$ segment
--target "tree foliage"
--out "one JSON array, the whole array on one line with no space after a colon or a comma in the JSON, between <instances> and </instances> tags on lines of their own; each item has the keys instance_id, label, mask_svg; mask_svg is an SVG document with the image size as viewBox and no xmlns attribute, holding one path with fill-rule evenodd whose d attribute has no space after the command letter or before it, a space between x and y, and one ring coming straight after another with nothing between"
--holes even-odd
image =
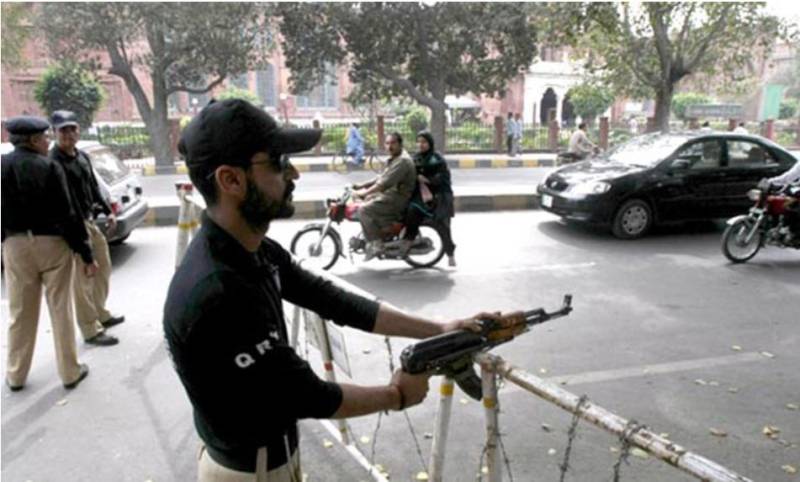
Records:
<instances>
[{"instance_id":1,"label":"tree foliage","mask_svg":"<svg viewBox=\"0 0 800 482\"><path fill-rule=\"evenodd\" d=\"M613 102L615 97L612 91L607 87L590 83L584 83L570 89L567 95L575 113L585 120L588 119L593 119L607 110Z\"/></svg>"},{"instance_id":2,"label":"tree foliage","mask_svg":"<svg viewBox=\"0 0 800 482\"><path fill-rule=\"evenodd\" d=\"M56 55L75 56L103 50L110 59L109 73L122 78L134 98L138 110L150 133L152 147L158 164L172 164L167 125L167 97L174 92L206 93L221 83L227 76L240 74L259 64L271 45L269 31L262 5L250 3L147 3L83 2L79 3L43 3L37 20L42 31L46 32L50 46ZM142 70L149 76L153 95L148 96L137 75ZM100 59L93 59L98 66Z\"/></svg>"},{"instance_id":3,"label":"tree foliage","mask_svg":"<svg viewBox=\"0 0 800 482\"><path fill-rule=\"evenodd\" d=\"M686 110L689 105L697 105L708 104L712 102L712 98L702 93L688 92L676 94L672 97L671 107L672 113L676 115L680 120L685 121L687 120L686 115Z\"/></svg>"},{"instance_id":4,"label":"tree foliage","mask_svg":"<svg viewBox=\"0 0 800 482\"><path fill-rule=\"evenodd\" d=\"M561 36L587 57L586 67L591 74L613 88L616 92L638 98L656 97L656 124L663 130L667 130L672 97L677 85L682 79L695 74L705 74L719 81L738 82L752 76L754 65L753 60L769 54L777 38L790 36L789 27L776 18L765 13L763 3L751 2L643 2L639 4L620 2L614 3L565 4L554 7L566 12L574 22L582 26L580 33Z\"/></svg>"},{"instance_id":5,"label":"tree foliage","mask_svg":"<svg viewBox=\"0 0 800 482\"><path fill-rule=\"evenodd\" d=\"M800 100L793 98L789 98L783 100L780 105L779 112L779 119L787 119L792 118L796 116L800 107Z\"/></svg>"},{"instance_id":6,"label":"tree foliage","mask_svg":"<svg viewBox=\"0 0 800 482\"><path fill-rule=\"evenodd\" d=\"M234 99L242 99L252 103L255 105L261 105L261 100L257 95L249 90L244 89L233 86L228 86L225 90L215 95L215 98L219 100Z\"/></svg>"},{"instance_id":7,"label":"tree foliage","mask_svg":"<svg viewBox=\"0 0 800 482\"><path fill-rule=\"evenodd\" d=\"M348 64L350 79L356 87L353 96L362 99L378 99L395 96L406 96L431 109L431 126L438 145L443 146L446 103L445 95L482 94L504 94L508 80L515 77L532 62L536 52L536 31L522 3L435 3L398 3L284 3L277 7L282 19L280 26L287 67L292 71L291 82L294 91L306 90L320 82L329 64Z\"/></svg>"},{"instance_id":8,"label":"tree foliage","mask_svg":"<svg viewBox=\"0 0 800 482\"><path fill-rule=\"evenodd\" d=\"M18 3L3 2L0 6L2 9L0 18L2 26L0 26L2 65L8 67L15 68L24 67L25 61L23 54L23 50L32 30L30 25L31 11L31 4L22 2Z\"/></svg>"},{"instance_id":9,"label":"tree foliage","mask_svg":"<svg viewBox=\"0 0 800 482\"><path fill-rule=\"evenodd\" d=\"M69 110L75 112L82 127L89 127L96 113L100 108L104 99L103 89L93 74L74 61L65 60L48 68L36 84L34 90L34 96L37 102L49 117L55 110Z\"/></svg>"}]
</instances>

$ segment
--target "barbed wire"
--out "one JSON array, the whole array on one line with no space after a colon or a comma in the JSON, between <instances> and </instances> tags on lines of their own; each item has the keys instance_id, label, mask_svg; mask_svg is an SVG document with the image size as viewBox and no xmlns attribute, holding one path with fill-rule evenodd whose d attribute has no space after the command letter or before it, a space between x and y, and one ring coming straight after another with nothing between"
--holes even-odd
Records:
<instances>
[{"instance_id":1,"label":"barbed wire","mask_svg":"<svg viewBox=\"0 0 800 482\"><path fill-rule=\"evenodd\" d=\"M629 465L628 459L631 445L630 438L638 432L646 428L646 425L640 425L636 420L630 420L626 425L625 430L619 435L620 445L620 453L613 467L614 482L619 482L621 470L621 466L623 462L627 465Z\"/></svg>"},{"instance_id":2,"label":"barbed wire","mask_svg":"<svg viewBox=\"0 0 800 482\"><path fill-rule=\"evenodd\" d=\"M577 427L580 420L580 414L583 406L588 400L588 396L583 393L579 399L574 411L571 423L567 433L568 437L567 446L564 453L564 457L561 465L559 466L560 470L560 482L564 482L566 474L569 469L569 462L571 455L572 447L577 434Z\"/></svg>"}]
</instances>

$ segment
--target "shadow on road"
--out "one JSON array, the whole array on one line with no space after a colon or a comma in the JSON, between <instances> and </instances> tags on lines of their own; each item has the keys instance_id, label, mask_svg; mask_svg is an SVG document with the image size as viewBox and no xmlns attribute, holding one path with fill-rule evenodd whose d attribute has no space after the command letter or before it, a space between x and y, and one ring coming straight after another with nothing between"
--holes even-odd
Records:
<instances>
[{"instance_id":1,"label":"shadow on road","mask_svg":"<svg viewBox=\"0 0 800 482\"><path fill-rule=\"evenodd\" d=\"M136 250L136 246L128 243L123 243L123 244L109 247L111 261L113 266L122 266L135 254Z\"/></svg>"},{"instance_id":2,"label":"shadow on road","mask_svg":"<svg viewBox=\"0 0 800 482\"><path fill-rule=\"evenodd\" d=\"M418 269L408 268L370 269L363 266L358 272L345 274L340 277L369 291L380 298L387 299L403 298L404 302L404 308L411 310L418 310L429 304L438 302L447 298L455 283L447 270L438 268Z\"/></svg>"}]
</instances>

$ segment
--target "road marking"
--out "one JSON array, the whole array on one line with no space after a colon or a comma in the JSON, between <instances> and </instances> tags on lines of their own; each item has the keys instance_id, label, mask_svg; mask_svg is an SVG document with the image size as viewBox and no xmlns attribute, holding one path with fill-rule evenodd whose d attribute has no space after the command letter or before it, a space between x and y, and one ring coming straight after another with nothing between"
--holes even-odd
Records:
<instances>
[{"instance_id":1,"label":"road marking","mask_svg":"<svg viewBox=\"0 0 800 482\"><path fill-rule=\"evenodd\" d=\"M594 262L584 262L586 263L564 264L538 265L520 266L501 268L484 269L476 268L460 268L451 271L447 270L410 270L405 272L388 275L390 279L440 278L442 274L446 274L450 277L477 276L524 272L551 271L557 271L590 268L594 267L598 264Z\"/></svg>"},{"instance_id":2,"label":"road marking","mask_svg":"<svg viewBox=\"0 0 800 482\"><path fill-rule=\"evenodd\" d=\"M595 383L651 375L664 374L745 363L763 361L768 361L769 359L757 352L747 352L739 354L658 364L611 370L593 371L569 375L545 378L544 380L556 384L563 384L569 386L588 383ZM522 389L509 384L504 391L508 392L515 391L522 391Z\"/></svg>"}]
</instances>

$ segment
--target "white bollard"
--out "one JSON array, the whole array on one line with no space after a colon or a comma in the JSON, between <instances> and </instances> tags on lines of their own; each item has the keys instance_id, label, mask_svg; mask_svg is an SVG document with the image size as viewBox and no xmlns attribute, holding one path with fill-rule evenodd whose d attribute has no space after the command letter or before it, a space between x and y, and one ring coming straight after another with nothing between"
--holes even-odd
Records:
<instances>
[{"instance_id":1,"label":"white bollard","mask_svg":"<svg viewBox=\"0 0 800 482\"><path fill-rule=\"evenodd\" d=\"M191 193L192 187L191 183L181 182L176 182L175 185L179 199L178 233L177 238L175 266L176 270L181 262L189 242L191 230L191 215L192 205L187 195Z\"/></svg>"},{"instance_id":2,"label":"white bollard","mask_svg":"<svg viewBox=\"0 0 800 482\"><path fill-rule=\"evenodd\" d=\"M435 429L432 446L431 457L429 465L429 477L432 482L442 482L443 475L446 447L452 404L454 388L454 379L444 376L440 385L440 400L435 422Z\"/></svg>"},{"instance_id":3,"label":"white bollard","mask_svg":"<svg viewBox=\"0 0 800 482\"><path fill-rule=\"evenodd\" d=\"M483 404L485 409L486 423L486 455L488 470L488 478L489 482L501 482L502 476L498 447L498 436L499 430L498 419L499 405L497 397L497 375L491 368L482 366L481 372L483 396Z\"/></svg>"},{"instance_id":4,"label":"white bollard","mask_svg":"<svg viewBox=\"0 0 800 482\"><path fill-rule=\"evenodd\" d=\"M336 378L333 365L333 357L326 325L325 321L314 313L313 320L316 324L316 331L320 339L318 340L323 362L325 374L325 379L330 382L336 383ZM337 422L341 436L341 440L344 445L349 445L348 425L344 419L339 419ZM308 322L309 311L303 310L306 316L305 320Z\"/></svg>"}]
</instances>

